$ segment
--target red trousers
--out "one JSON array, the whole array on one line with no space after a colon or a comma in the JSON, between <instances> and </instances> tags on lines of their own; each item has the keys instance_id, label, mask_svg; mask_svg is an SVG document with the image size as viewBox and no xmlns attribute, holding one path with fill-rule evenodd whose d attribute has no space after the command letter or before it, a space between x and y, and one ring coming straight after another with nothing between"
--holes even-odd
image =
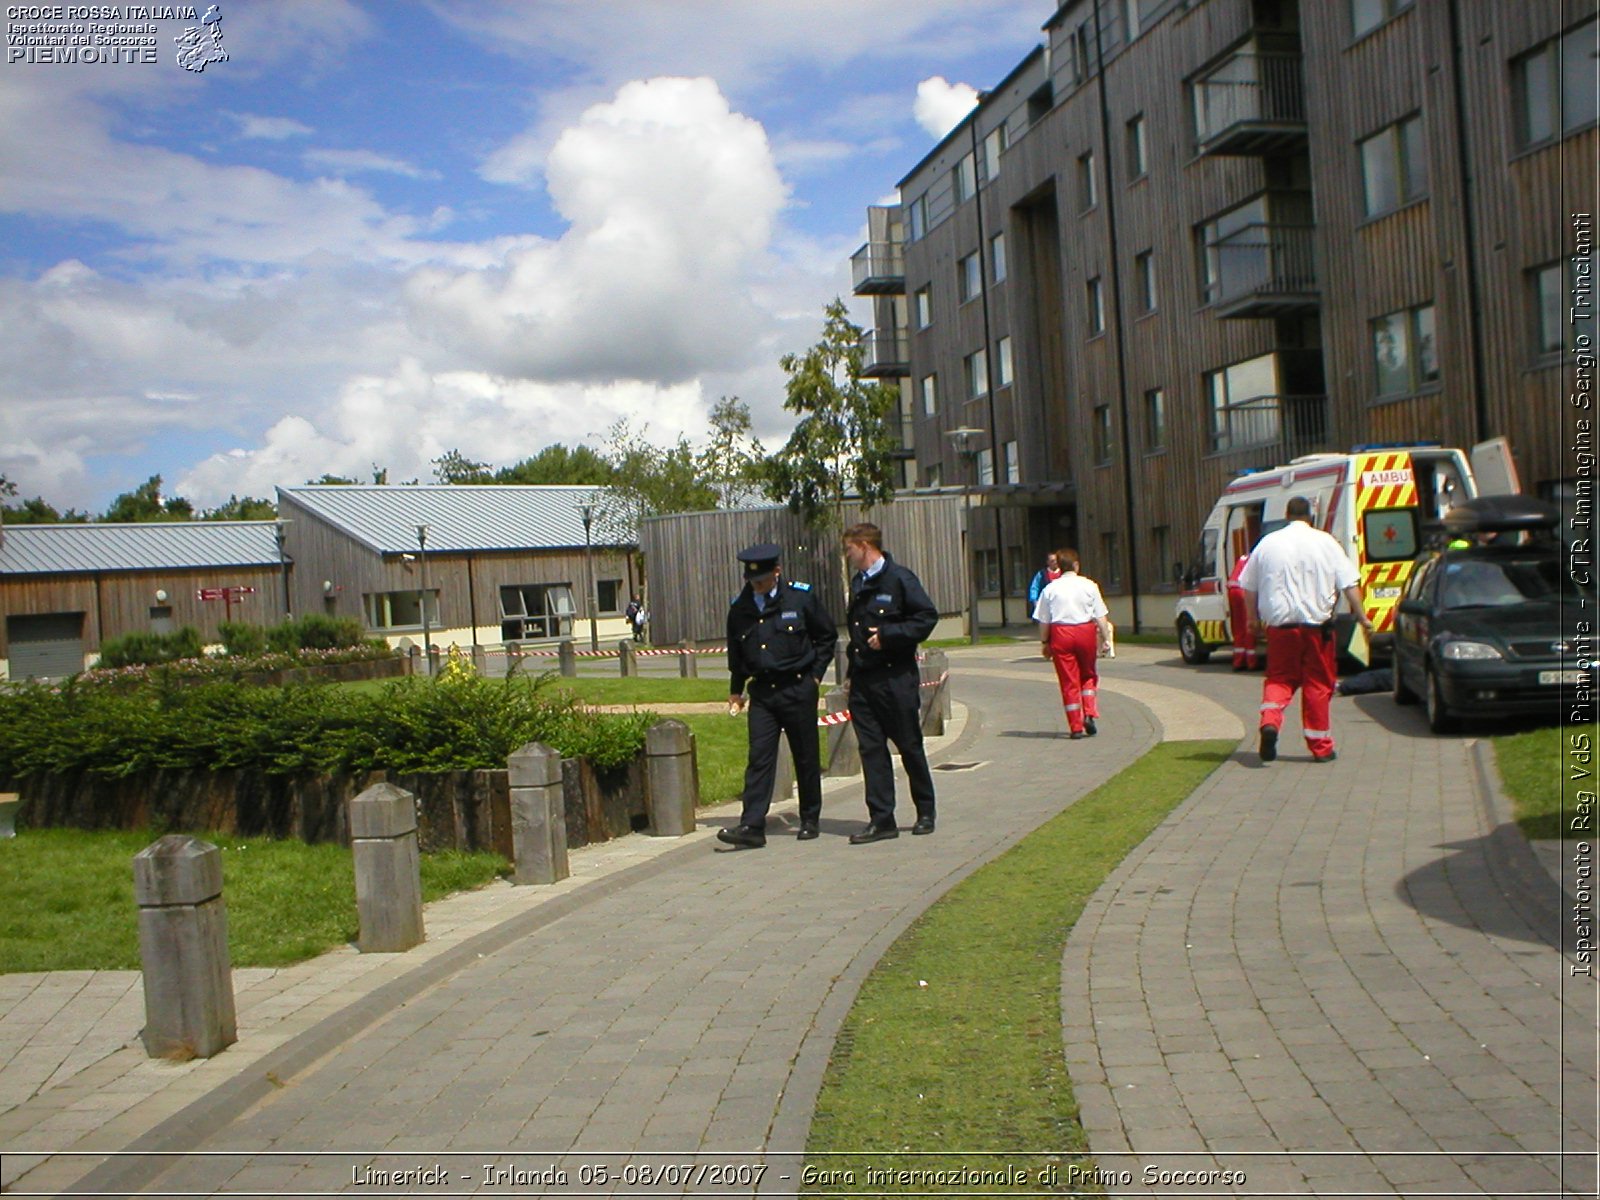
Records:
<instances>
[{"instance_id":1,"label":"red trousers","mask_svg":"<svg viewBox=\"0 0 1600 1200\"><path fill-rule=\"evenodd\" d=\"M1336 687L1336 661L1332 627L1296 626L1292 627L1270 627L1267 631L1267 671L1260 710L1261 727L1281 728L1285 712L1296 690L1301 690L1301 715L1304 738L1313 756L1323 757L1335 749L1331 726L1330 703Z\"/></svg>"},{"instance_id":2,"label":"red trousers","mask_svg":"<svg viewBox=\"0 0 1600 1200\"><path fill-rule=\"evenodd\" d=\"M1228 589L1229 622L1231 627L1233 647L1232 656L1232 666L1234 670L1254 670L1258 667L1257 644L1255 632L1247 616L1242 588L1230 583Z\"/></svg>"},{"instance_id":3,"label":"red trousers","mask_svg":"<svg viewBox=\"0 0 1600 1200\"><path fill-rule=\"evenodd\" d=\"M1050 629L1050 649L1070 730L1074 732L1084 732L1084 717L1098 718L1096 657L1098 648L1098 628L1094 622L1074 625L1051 624Z\"/></svg>"}]
</instances>

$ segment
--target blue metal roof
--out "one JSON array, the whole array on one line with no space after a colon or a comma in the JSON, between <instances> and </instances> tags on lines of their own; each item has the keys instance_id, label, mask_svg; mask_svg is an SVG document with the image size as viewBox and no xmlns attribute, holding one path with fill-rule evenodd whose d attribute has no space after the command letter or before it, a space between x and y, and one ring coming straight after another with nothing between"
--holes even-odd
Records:
<instances>
[{"instance_id":1,"label":"blue metal roof","mask_svg":"<svg viewBox=\"0 0 1600 1200\"><path fill-rule=\"evenodd\" d=\"M410 553L418 549L417 525L428 525L426 548L429 553L575 548L587 544L579 506L592 505L591 543L597 546L635 546L638 538L621 512L619 499L611 489L590 485L313 485L278 489L279 495L380 553ZM280 513L292 520L293 510L280 504Z\"/></svg>"},{"instance_id":2,"label":"blue metal roof","mask_svg":"<svg viewBox=\"0 0 1600 1200\"><path fill-rule=\"evenodd\" d=\"M279 558L273 521L241 522L163 522L120 524L11 525L0 530L0 574L51 574L260 565L277 565Z\"/></svg>"}]
</instances>

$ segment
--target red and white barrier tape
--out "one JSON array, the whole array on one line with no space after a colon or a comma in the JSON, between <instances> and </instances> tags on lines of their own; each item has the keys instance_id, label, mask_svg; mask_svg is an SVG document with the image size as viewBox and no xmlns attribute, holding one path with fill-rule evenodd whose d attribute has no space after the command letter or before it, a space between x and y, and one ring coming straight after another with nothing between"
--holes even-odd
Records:
<instances>
[{"instance_id":1,"label":"red and white barrier tape","mask_svg":"<svg viewBox=\"0 0 1600 1200\"><path fill-rule=\"evenodd\" d=\"M849 710L844 710L836 714L827 714L819 717L817 723L819 727L826 727L840 725L852 720ZM934 680L923 682L919 686L923 688L938 687L944 684L948 679L948 670Z\"/></svg>"}]
</instances>

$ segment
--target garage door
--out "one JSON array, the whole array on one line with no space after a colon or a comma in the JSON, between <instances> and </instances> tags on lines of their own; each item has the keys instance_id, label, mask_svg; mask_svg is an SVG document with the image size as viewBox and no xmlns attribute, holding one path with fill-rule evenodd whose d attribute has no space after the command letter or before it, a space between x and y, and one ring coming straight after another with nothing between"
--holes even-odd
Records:
<instances>
[{"instance_id":1,"label":"garage door","mask_svg":"<svg viewBox=\"0 0 1600 1200\"><path fill-rule=\"evenodd\" d=\"M84 613L7 616L6 626L9 645L9 675L13 679L66 677L84 669L83 629Z\"/></svg>"}]
</instances>

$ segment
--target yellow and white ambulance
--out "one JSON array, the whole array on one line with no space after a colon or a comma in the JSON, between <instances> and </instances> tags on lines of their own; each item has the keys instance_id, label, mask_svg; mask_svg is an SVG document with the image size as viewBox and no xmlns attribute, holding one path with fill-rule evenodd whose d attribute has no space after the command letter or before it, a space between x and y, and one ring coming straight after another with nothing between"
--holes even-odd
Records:
<instances>
[{"instance_id":1,"label":"yellow and white ambulance","mask_svg":"<svg viewBox=\"0 0 1600 1200\"><path fill-rule=\"evenodd\" d=\"M1485 489L1507 493L1520 490L1506 439L1498 438L1474 447L1470 452L1433 445L1359 447L1351 453L1308 454L1282 466L1244 473L1230 482L1205 521L1196 554L1184 572L1175 617L1181 655L1190 664L1205 663L1213 650L1233 642L1227 590L1239 560L1264 536L1285 524L1285 504L1300 495L1312 502L1312 523L1335 537L1359 568L1365 609L1375 628L1370 647L1374 657L1387 659L1393 636L1395 608L1427 533L1438 529L1448 509ZM1339 648L1345 650L1355 620L1344 612L1336 620Z\"/></svg>"}]
</instances>

